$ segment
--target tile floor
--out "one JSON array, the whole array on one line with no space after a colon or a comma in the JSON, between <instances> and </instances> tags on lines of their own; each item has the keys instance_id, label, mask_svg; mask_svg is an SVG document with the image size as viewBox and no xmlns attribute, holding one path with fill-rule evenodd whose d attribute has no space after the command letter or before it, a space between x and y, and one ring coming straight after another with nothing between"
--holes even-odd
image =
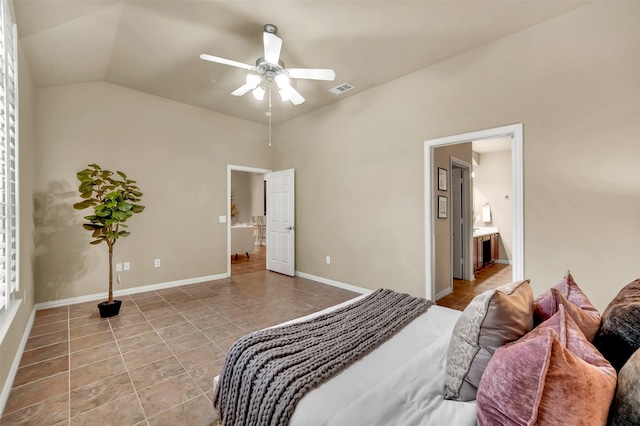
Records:
<instances>
[{"instance_id":1,"label":"tile floor","mask_svg":"<svg viewBox=\"0 0 640 426\"><path fill-rule=\"evenodd\" d=\"M264 270L233 276L227 279L137 294L124 297L120 316L101 320L96 307L97 301L38 311L1 421L3 425L170 425L214 425L215 415L212 405L212 379L219 373L226 351L237 338L249 332L317 311L357 296L351 292L300 278L292 278Z\"/></svg>"},{"instance_id":2,"label":"tile floor","mask_svg":"<svg viewBox=\"0 0 640 426\"><path fill-rule=\"evenodd\" d=\"M454 292L438 300L436 304L459 310L463 310L475 296L487 290L512 282L512 269L511 265L501 264L496 263L475 274L476 281L454 280L453 291Z\"/></svg>"},{"instance_id":3,"label":"tile floor","mask_svg":"<svg viewBox=\"0 0 640 426\"><path fill-rule=\"evenodd\" d=\"M266 271L264 267L265 251L263 246L250 254L250 258L232 259L232 277L228 279L124 296L120 315L107 319L100 318L96 307L97 301L38 311L0 425L51 425L208 425L216 423L212 404L212 380L219 372L227 350L236 339L249 332L317 311L351 298L358 294L297 277L293 278ZM511 266L497 264L478 274L476 282L456 281L453 293L439 300L438 304L462 310L477 293L511 281Z\"/></svg>"}]
</instances>

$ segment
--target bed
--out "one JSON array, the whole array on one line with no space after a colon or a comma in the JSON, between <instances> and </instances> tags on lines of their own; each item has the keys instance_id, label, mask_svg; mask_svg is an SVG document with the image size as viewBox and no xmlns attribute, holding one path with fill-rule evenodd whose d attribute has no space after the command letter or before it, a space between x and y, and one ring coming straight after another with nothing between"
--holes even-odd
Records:
<instances>
[{"instance_id":1,"label":"bed","mask_svg":"<svg viewBox=\"0 0 640 426\"><path fill-rule=\"evenodd\" d=\"M556 313L549 312L550 322L538 318L534 328L534 310L546 310L546 293L534 301L527 279L495 290L474 299L464 313L433 304L365 355L302 395L286 420L220 422L226 426L237 424L287 424L291 426L326 425L440 425L444 423L458 426L481 424L554 424L558 418L563 418L563 424L579 424L588 419L590 424L606 424L610 406L626 409L624 422L611 424L631 424L638 419L638 400L627 401L637 386L640 354L632 367L626 366L631 383L625 395L616 395L616 371L592 345L574 339L584 337L577 329L590 320L586 316L577 327L564 307L556 307ZM563 360L582 357L579 370L573 364L568 368L553 361L554 368L569 371L576 377L563 376L565 381L574 380L581 386L570 386L571 395L558 403L551 372L545 377L547 370L535 370L536 365L546 363L528 356L545 357L530 349L533 341L539 348L540 334L548 337L553 343L545 353L556 354ZM362 302L371 295L362 296L316 313L270 328L277 329L314 320ZM445 397L456 375L456 356L464 358L472 352L472 361L452 394ZM575 298L575 283L565 278L561 286L566 296L584 309L586 297ZM523 311L522 317L531 316L532 321L519 321L519 326L505 325L505 312L512 312ZM220 411L220 396L226 388L219 377L214 378L214 406ZM557 345L559 335L549 327L567 331L568 341ZM474 337L460 339L474 324L480 324ZM229 354L221 375L229 382L230 375ZM528 379L543 383L547 380L547 386L527 385L523 392L522 384ZM587 308L590 317L601 321L600 314ZM595 389L582 385L588 375L589 383L598 383ZM473 344L471 348L455 349L460 342ZM578 415L567 408L568 403L575 413L576 401L580 401ZM515 335L505 336L504 328L515 330ZM477 368L486 369L491 374L473 373ZM244 396L237 401L240 406L248 403ZM485 335L493 325L495 334ZM492 341L497 347L487 346L487 339ZM504 340L496 343L496 336ZM513 361L512 351L518 359Z\"/></svg>"}]
</instances>

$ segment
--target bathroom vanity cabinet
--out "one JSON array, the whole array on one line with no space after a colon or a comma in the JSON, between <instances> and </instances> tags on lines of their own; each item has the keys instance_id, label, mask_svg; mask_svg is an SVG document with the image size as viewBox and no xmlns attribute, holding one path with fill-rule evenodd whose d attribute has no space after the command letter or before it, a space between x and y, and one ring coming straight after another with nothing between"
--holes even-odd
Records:
<instances>
[{"instance_id":1,"label":"bathroom vanity cabinet","mask_svg":"<svg viewBox=\"0 0 640 426\"><path fill-rule=\"evenodd\" d=\"M481 270L494 263L499 257L499 233L495 232L496 233L480 234L482 233L474 234L473 243L473 252L474 272Z\"/></svg>"}]
</instances>

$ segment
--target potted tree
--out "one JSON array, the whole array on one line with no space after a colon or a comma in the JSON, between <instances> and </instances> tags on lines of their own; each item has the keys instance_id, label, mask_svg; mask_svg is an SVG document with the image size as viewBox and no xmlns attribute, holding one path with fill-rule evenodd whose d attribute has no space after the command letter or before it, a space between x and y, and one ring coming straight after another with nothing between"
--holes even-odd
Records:
<instances>
[{"instance_id":1,"label":"potted tree","mask_svg":"<svg viewBox=\"0 0 640 426\"><path fill-rule=\"evenodd\" d=\"M83 201L75 203L73 207L78 210L83 210L92 206L94 214L84 217L89 223L83 223L83 228L91 232L93 240L89 244L95 245L105 242L108 248L109 257L109 276L108 301L98 304L101 318L119 315L121 300L113 300L113 248L118 238L127 236L131 233L123 229L129 227L125 223L133 214L142 212L145 207L138 204L143 194L139 189L135 181L128 179L124 172L119 171L115 172L119 177L115 177L113 172L103 169L98 164L90 164L87 168L77 173L77 177L80 182L78 190Z\"/></svg>"}]
</instances>

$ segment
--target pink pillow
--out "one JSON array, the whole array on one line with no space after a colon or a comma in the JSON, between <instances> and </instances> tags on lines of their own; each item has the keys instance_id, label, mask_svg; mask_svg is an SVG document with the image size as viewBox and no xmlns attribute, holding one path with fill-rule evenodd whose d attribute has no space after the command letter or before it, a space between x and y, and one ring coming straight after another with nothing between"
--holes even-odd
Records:
<instances>
[{"instance_id":1,"label":"pink pillow","mask_svg":"<svg viewBox=\"0 0 640 426\"><path fill-rule=\"evenodd\" d=\"M580 329L560 305L556 314L519 340L498 348L488 365L481 379L477 394L478 425L541 425L580 424L605 425L616 386L616 372L610 364L586 338Z\"/></svg>"},{"instance_id":2,"label":"pink pillow","mask_svg":"<svg viewBox=\"0 0 640 426\"><path fill-rule=\"evenodd\" d=\"M599 329L601 321L601 317L599 313L575 282L569 272L566 277L553 287L542 294L534 300L534 313L536 325L552 317L558 310L558 306L563 305L566 311L581 329L588 340L592 342Z\"/></svg>"}]
</instances>

